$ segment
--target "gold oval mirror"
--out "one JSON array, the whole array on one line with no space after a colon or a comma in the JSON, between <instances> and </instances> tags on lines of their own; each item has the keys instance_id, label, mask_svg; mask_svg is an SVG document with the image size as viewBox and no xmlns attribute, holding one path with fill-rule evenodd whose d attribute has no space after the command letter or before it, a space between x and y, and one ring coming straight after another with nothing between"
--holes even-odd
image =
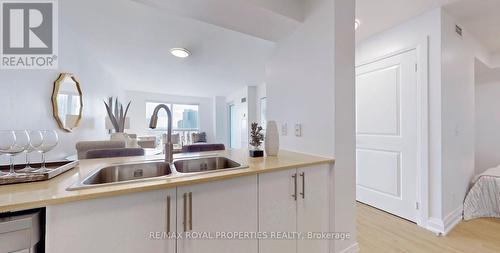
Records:
<instances>
[{"instance_id":1,"label":"gold oval mirror","mask_svg":"<svg viewBox=\"0 0 500 253\"><path fill-rule=\"evenodd\" d=\"M59 126L63 130L70 132L78 126L82 117L83 105L83 97L80 84L72 73L61 73L54 83L54 87L52 97L53 115Z\"/></svg>"}]
</instances>

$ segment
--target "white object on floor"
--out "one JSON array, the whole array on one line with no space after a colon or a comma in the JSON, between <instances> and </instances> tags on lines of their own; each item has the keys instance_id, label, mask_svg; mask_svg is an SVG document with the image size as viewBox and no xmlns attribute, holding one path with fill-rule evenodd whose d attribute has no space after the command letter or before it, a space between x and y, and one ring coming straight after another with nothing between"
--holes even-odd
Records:
<instances>
[{"instance_id":1,"label":"white object on floor","mask_svg":"<svg viewBox=\"0 0 500 253\"><path fill-rule=\"evenodd\" d=\"M482 217L493 217L500 218L500 166L489 169L477 176L474 181L474 184L467 195L464 204L464 220L469 220Z\"/></svg>"}]
</instances>

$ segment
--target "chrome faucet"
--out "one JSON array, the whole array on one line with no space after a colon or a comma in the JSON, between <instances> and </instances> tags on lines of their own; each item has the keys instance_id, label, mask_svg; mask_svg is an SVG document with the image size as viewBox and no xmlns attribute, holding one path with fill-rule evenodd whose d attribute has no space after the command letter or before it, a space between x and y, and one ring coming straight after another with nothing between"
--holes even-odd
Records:
<instances>
[{"instance_id":1,"label":"chrome faucet","mask_svg":"<svg viewBox=\"0 0 500 253\"><path fill-rule=\"evenodd\" d=\"M173 162L173 154L172 133L172 114L169 108L164 104L160 104L155 108L152 116L150 122L149 127L154 130L157 126L158 116L159 111L163 108L167 113L168 120L167 141L165 144L165 160L168 164Z\"/></svg>"}]
</instances>

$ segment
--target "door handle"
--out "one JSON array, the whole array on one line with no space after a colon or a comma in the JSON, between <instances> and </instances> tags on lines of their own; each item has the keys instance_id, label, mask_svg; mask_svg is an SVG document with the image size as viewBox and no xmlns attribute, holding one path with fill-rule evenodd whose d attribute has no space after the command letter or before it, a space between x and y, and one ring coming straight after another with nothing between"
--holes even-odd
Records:
<instances>
[{"instance_id":1,"label":"door handle","mask_svg":"<svg viewBox=\"0 0 500 253\"><path fill-rule=\"evenodd\" d=\"M193 208L192 205L192 192L189 192L188 197L189 195L189 230L193 231L193 227L192 208Z\"/></svg>"},{"instance_id":2,"label":"door handle","mask_svg":"<svg viewBox=\"0 0 500 253\"><path fill-rule=\"evenodd\" d=\"M297 174L296 172L293 176L292 174L292 178L294 182L294 194L293 192L292 196L296 202L297 200Z\"/></svg>"},{"instance_id":3,"label":"door handle","mask_svg":"<svg viewBox=\"0 0 500 253\"><path fill-rule=\"evenodd\" d=\"M300 175L302 179L302 192L300 194L302 197L302 199L305 199L305 172L301 172L303 173L300 173Z\"/></svg>"},{"instance_id":4,"label":"door handle","mask_svg":"<svg viewBox=\"0 0 500 253\"><path fill-rule=\"evenodd\" d=\"M171 211L171 197L169 196L167 196L167 233L168 235L171 231L170 223Z\"/></svg>"},{"instance_id":5,"label":"door handle","mask_svg":"<svg viewBox=\"0 0 500 253\"><path fill-rule=\"evenodd\" d=\"M187 230L187 193L184 193L183 196L183 229L185 233Z\"/></svg>"}]
</instances>

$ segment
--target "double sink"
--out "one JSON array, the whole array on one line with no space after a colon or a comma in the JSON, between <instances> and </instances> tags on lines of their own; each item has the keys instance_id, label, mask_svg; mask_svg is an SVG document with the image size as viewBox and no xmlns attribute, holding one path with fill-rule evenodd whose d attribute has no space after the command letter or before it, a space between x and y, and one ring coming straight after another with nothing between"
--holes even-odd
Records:
<instances>
[{"instance_id":1,"label":"double sink","mask_svg":"<svg viewBox=\"0 0 500 253\"><path fill-rule=\"evenodd\" d=\"M186 158L175 160L171 163L163 161L149 161L138 163L117 164L98 169L80 182L68 188L68 190L75 190L126 183L131 182L145 181L169 178L173 177L188 176L198 174L215 172L225 170L243 169L248 167L225 157L219 156L204 157Z\"/></svg>"}]
</instances>

